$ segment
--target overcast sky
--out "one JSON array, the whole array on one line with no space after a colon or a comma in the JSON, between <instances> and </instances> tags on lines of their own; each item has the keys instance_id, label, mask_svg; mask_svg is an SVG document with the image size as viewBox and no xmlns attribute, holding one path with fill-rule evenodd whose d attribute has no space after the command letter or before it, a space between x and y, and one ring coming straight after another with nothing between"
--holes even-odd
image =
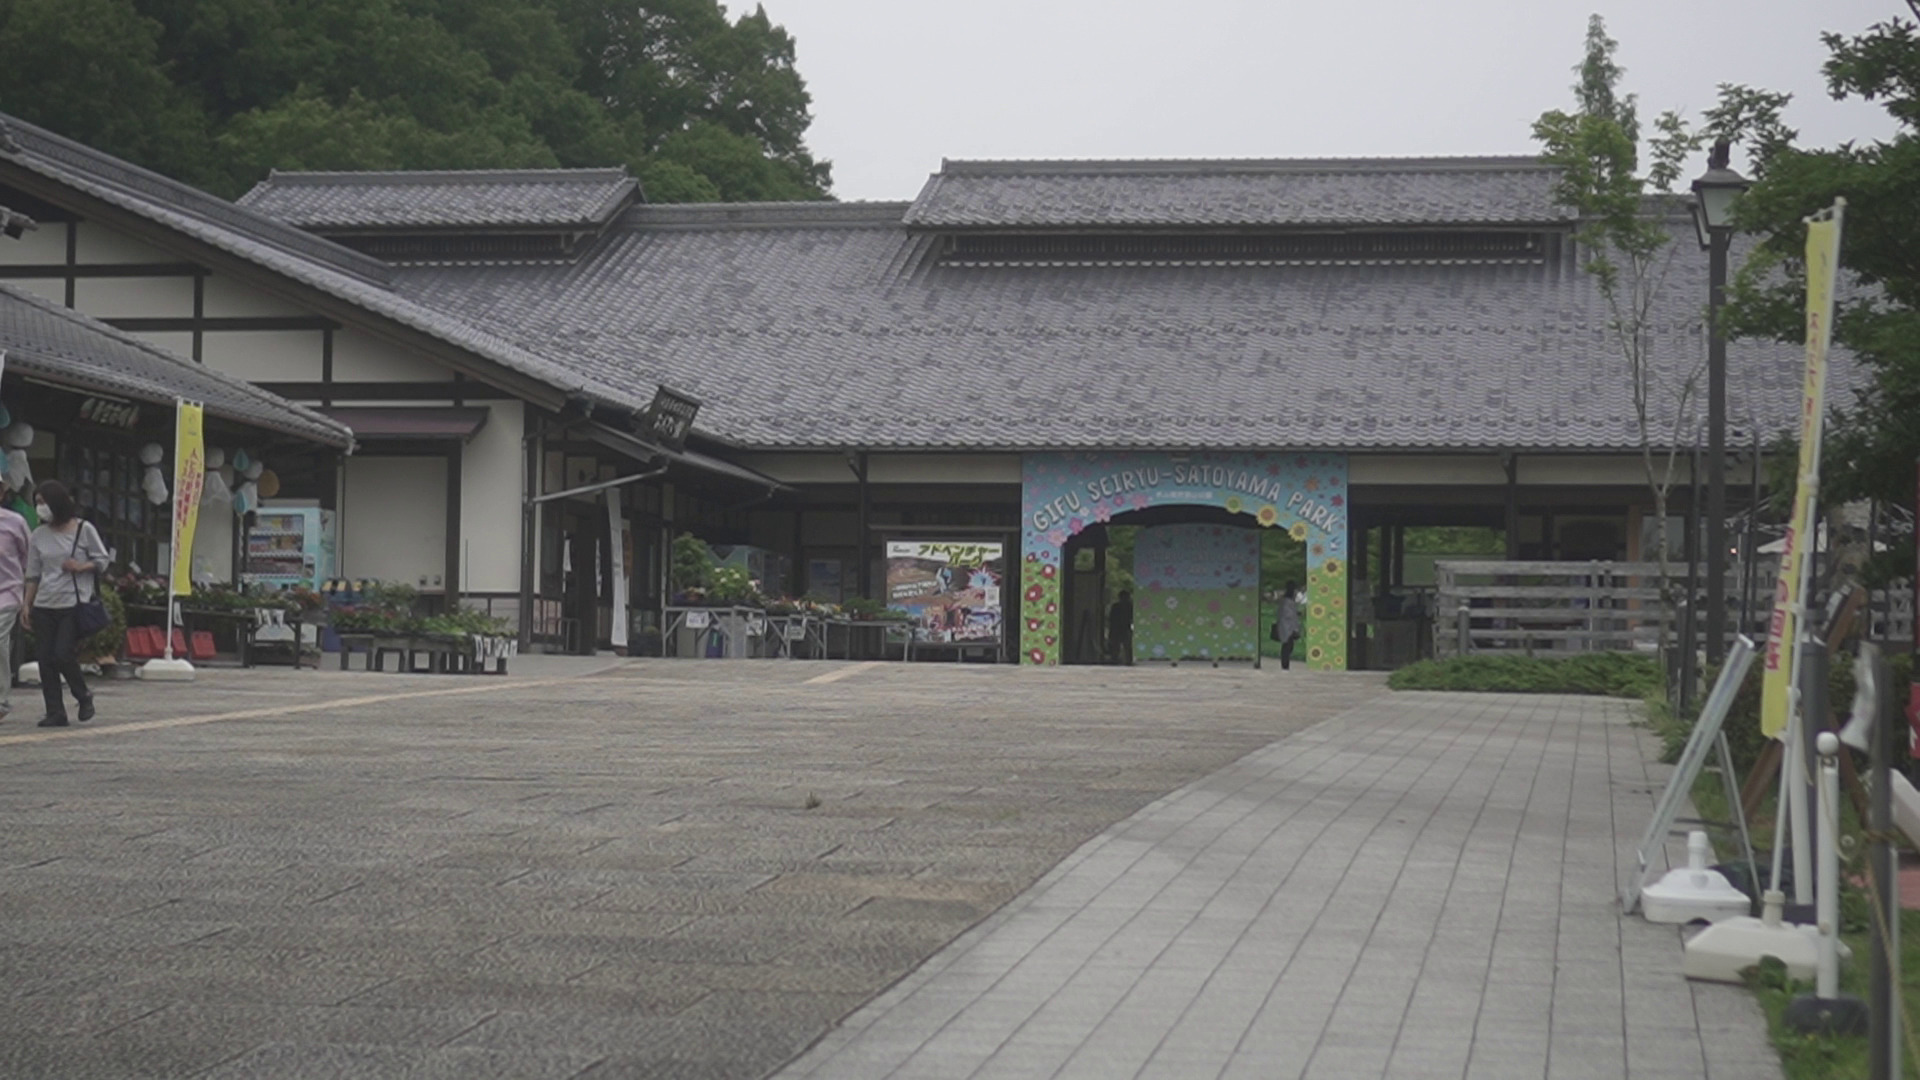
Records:
<instances>
[{"instance_id":1,"label":"overcast sky","mask_svg":"<svg viewBox=\"0 0 1920 1080\"><path fill-rule=\"evenodd\" d=\"M1795 93L1788 117L1806 146L1885 137L1893 129L1871 104L1832 102L1821 77L1823 29L1851 34L1908 9L1898 0L1617 0L1605 7L1565 0L1317 0L763 0L771 18L796 36L799 69L813 94L812 151L833 163L834 191L841 199L911 199L944 158L1320 157L1535 153L1529 124L1543 109L1567 107L1589 13L1602 13L1646 119L1669 107L1695 112L1712 104L1721 81Z\"/></svg>"}]
</instances>

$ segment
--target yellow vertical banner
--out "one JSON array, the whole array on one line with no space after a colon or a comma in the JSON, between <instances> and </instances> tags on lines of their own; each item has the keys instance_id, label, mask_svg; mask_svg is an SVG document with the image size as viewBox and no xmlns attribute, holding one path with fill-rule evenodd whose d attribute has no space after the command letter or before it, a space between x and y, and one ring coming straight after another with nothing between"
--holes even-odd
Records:
<instances>
[{"instance_id":1,"label":"yellow vertical banner","mask_svg":"<svg viewBox=\"0 0 1920 1080\"><path fill-rule=\"evenodd\" d=\"M173 498L171 593L177 596L189 595L191 591L192 550L204 480L205 465L202 404L179 400L177 406L176 447Z\"/></svg>"},{"instance_id":2,"label":"yellow vertical banner","mask_svg":"<svg viewBox=\"0 0 1920 1080\"><path fill-rule=\"evenodd\" d=\"M1763 673L1761 727L1766 736L1780 738L1788 726L1790 707L1789 696L1803 596L1806 546L1819 541L1811 530L1818 485L1827 365L1838 267L1841 220L1837 209L1809 221L1805 260L1807 284L1806 331L1806 362L1799 435L1799 458L1795 499L1783 547Z\"/></svg>"}]
</instances>

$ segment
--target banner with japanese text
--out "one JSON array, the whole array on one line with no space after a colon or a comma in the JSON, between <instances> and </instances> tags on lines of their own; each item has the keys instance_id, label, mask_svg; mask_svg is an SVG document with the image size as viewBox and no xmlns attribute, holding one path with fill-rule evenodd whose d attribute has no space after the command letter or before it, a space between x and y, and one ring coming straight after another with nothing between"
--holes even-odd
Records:
<instances>
[{"instance_id":1,"label":"banner with japanese text","mask_svg":"<svg viewBox=\"0 0 1920 1080\"><path fill-rule=\"evenodd\" d=\"M1793 508L1783 546L1763 673L1761 728L1766 736L1780 738L1789 725L1789 695L1803 590L1811 586L1803 579L1805 544L1817 544L1812 525L1817 489L1824 414L1825 388L1839 254L1840 221L1838 212L1809 221L1806 248L1807 305L1806 312L1806 361L1799 434L1798 480Z\"/></svg>"},{"instance_id":2,"label":"banner with japanese text","mask_svg":"<svg viewBox=\"0 0 1920 1080\"><path fill-rule=\"evenodd\" d=\"M205 471L202 404L180 400L177 405L176 450L171 548L172 555L171 594L185 597L192 592L192 552Z\"/></svg>"}]
</instances>

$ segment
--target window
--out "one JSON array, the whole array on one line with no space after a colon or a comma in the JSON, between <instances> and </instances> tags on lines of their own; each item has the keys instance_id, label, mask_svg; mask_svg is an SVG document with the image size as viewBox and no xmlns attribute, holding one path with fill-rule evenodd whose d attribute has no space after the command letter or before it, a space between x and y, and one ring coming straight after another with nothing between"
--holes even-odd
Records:
<instances>
[{"instance_id":1,"label":"window","mask_svg":"<svg viewBox=\"0 0 1920 1080\"><path fill-rule=\"evenodd\" d=\"M169 523L166 505L156 507L146 501L140 485L145 468L131 449L125 446L82 446L69 438L59 450L57 475L69 485L83 517L92 522L115 553L115 564L135 564L147 573L159 573L159 547Z\"/></svg>"}]
</instances>

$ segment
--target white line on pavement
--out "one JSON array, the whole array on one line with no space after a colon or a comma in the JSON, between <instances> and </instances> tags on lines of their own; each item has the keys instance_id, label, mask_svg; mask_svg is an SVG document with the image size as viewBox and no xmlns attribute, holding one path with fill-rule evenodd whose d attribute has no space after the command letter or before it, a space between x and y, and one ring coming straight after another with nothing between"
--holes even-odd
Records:
<instances>
[{"instance_id":1,"label":"white line on pavement","mask_svg":"<svg viewBox=\"0 0 1920 1080\"><path fill-rule=\"evenodd\" d=\"M232 720L263 718L419 698L488 692L537 686L563 681L558 679L540 679L504 683L492 682L482 685L404 692L337 699L299 705L277 706L109 725L105 727L53 729L0 737L0 746L102 736L113 734L190 726Z\"/></svg>"},{"instance_id":2,"label":"white line on pavement","mask_svg":"<svg viewBox=\"0 0 1920 1080\"><path fill-rule=\"evenodd\" d=\"M812 685L832 683L881 665L882 661L867 661L829 672L804 680L803 685Z\"/></svg>"}]
</instances>

